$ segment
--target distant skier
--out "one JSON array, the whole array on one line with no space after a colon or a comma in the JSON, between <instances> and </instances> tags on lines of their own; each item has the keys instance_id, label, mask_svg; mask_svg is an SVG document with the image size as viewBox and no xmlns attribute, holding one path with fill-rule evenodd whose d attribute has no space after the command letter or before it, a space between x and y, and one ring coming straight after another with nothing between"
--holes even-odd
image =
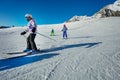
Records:
<instances>
[{"instance_id":1,"label":"distant skier","mask_svg":"<svg viewBox=\"0 0 120 80\"><path fill-rule=\"evenodd\" d=\"M54 36L54 29L52 29L51 32L50 36Z\"/></svg>"},{"instance_id":2,"label":"distant skier","mask_svg":"<svg viewBox=\"0 0 120 80\"><path fill-rule=\"evenodd\" d=\"M63 30L63 39L67 39L68 38L67 33L68 28L67 28L65 24L63 26L62 32Z\"/></svg>"},{"instance_id":3,"label":"distant skier","mask_svg":"<svg viewBox=\"0 0 120 80\"><path fill-rule=\"evenodd\" d=\"M27 30L23 31L21 34L21 35L25 35L28 31L29 35L27 38L27 47L24 51L24 52L33 53L33 54L37 52L37 49L36 44L34 40L35 40L36 34L37 26L34 20L35 19L33 19L31 14L26 14L25 17L28 22L27 28L28 26Z\"/></svg>"}]
</instances>

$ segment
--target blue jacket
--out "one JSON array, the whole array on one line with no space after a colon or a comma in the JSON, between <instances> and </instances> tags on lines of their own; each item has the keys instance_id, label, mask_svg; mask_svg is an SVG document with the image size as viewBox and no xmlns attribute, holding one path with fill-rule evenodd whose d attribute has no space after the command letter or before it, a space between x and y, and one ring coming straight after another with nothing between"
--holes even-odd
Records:
<instances>
[{"instance_id":1,"label":"blue jacket","mask_svg":"<svg viewBox=\"0 0 120 80\"><path fill-rule=\"evenodd\" d=\"M65 32L68 30L67 27L63 27L62 31Z\"/></svg>"}]
</instances>

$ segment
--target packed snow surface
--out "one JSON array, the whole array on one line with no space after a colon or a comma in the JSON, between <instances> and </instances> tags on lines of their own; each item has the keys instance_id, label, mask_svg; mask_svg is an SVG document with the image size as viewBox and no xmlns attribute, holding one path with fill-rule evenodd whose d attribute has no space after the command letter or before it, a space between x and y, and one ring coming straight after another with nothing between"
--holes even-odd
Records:
<instances>
[{"instance_id":1,"label":"packed snow surface","mask_svg":"<svg viewBox=\"0 0 120 80\"><path fill-rule=\"evenodd\" d=\"M72 23L66 23L67 26L69 30L68 31L68 39L62 39L62 33L61 31L63 24L47 25L43 25L38 27L38 32L45 35L50 37L53 39L57 40L56 42L44 37L37 34L36 39L37 47L41 49L41 50L45 50L47 51L39 54L33 55L12 59L7 59L11 56L5 53L7 53L21 51L25 49L26 47L26 39L27 35L23 36L20 35L20 31L21 32L25 30L25 28L19 27L4 29L0 29L0 80L120 80L120 18L116 18L112 17L111 18L93 19L88 21L85 20ZM55 36L49 36L52 28L54 28L55 32Z\"/></svg>"}]
</instances>

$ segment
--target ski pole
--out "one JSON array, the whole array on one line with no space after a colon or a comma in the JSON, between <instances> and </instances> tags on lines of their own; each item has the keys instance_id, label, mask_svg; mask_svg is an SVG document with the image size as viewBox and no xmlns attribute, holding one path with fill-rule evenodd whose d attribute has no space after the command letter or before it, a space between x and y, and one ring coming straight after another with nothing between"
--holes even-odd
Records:
<instances>
[{"instance_id":1,"label":"ski pole","mask_svg":"<svg viewBox=\"0 0 120 80\"><path fill-rule=\"evenodd\" d=\"M38 34L49 39L57 42L56 40L49 37L37 32L37 34Z\"/></svg>"}]
</instances>

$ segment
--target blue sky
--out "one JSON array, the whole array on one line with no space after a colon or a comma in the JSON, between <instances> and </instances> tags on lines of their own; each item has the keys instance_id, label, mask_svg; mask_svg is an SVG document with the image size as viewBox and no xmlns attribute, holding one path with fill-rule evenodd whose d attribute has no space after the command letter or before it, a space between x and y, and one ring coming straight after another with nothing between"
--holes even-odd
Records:
<instances>
[{"instance_id":1,"label":"blue sky","mask_svg":"<svg viewBox=\"0 0 120 80\"><path fill-rule=\"evenodd\" d=\"M116 1L117 0L0 0L0 26L3 25L8 25L23 26L27 24L27 22L24 17L25 14L28 13L32 14L38 25L39 24L50 24L61 23L67 20L73 16L76 15L83 16L81 15L86 15L90 16L94 14L94 13L98 11L103 7L108 4L110 4Z\"/></svg>"}]
</instances>

